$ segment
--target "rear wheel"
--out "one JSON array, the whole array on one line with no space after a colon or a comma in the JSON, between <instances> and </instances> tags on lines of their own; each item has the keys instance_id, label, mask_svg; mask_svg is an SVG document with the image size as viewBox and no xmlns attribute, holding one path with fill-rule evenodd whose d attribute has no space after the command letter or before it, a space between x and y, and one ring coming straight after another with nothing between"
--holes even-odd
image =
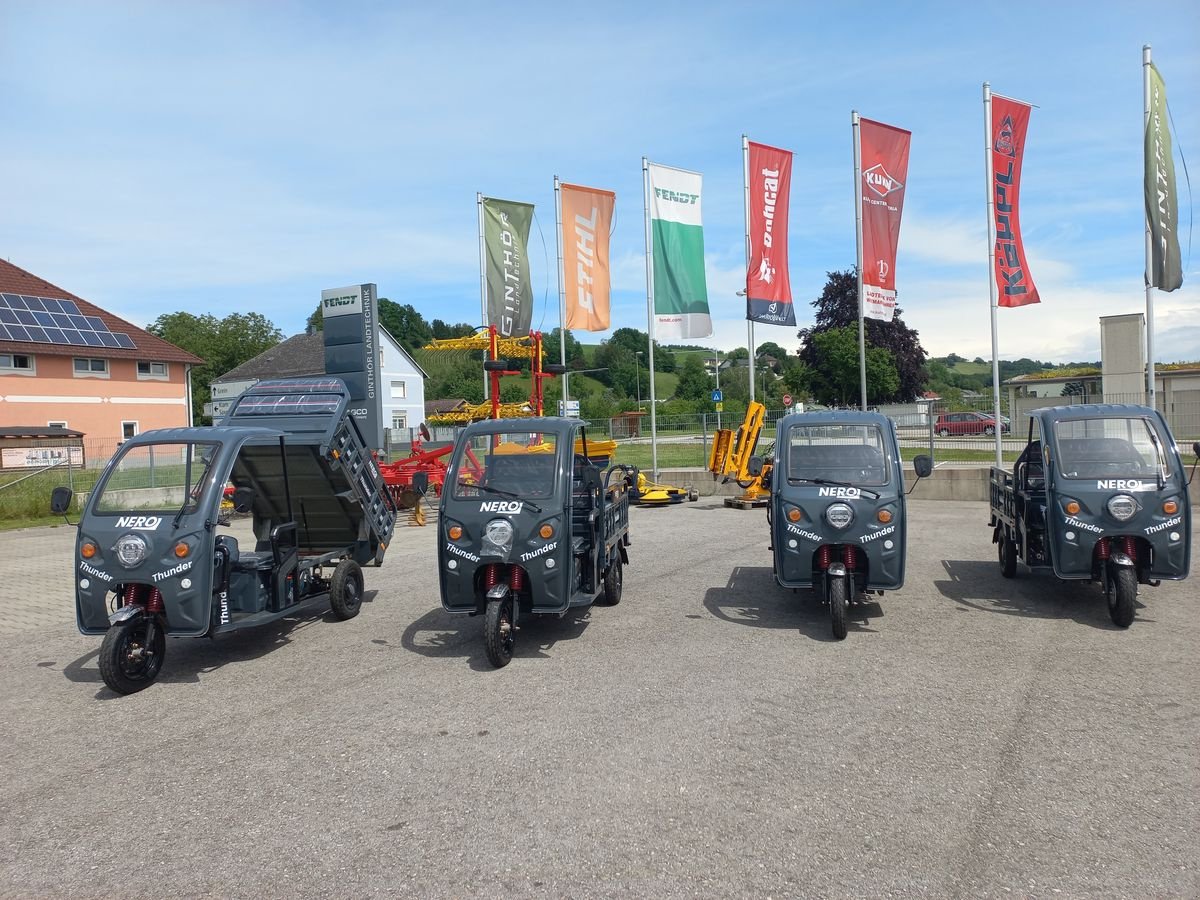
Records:
<instances>
[{"instance_id":1,"label":"rear wheel","mask_svg":"<svg viewBox=\"0 0 1200 900\"><path fill-rule=\"evenodd\" d=\"M838 640L846 639L847 634L847 616L849 585L849 578L845 576L832 576L829 591L829 601L833 635Z\"/></svg>"},{"instance_id":2,"label":"rear wheel","mask_svg":"<svg viewBox=\"0 0 1200 900\"><path fill-rule=\"evenodd\" d=\"M989 425L984 427L984 434L990 436L994 436L995 432L995 426Z\"/></svg>"},{"instance_id":3,"label":"rear wheel","mask_svg":"<svg viewBox=\"0 0 1200 900\"><path fill-rule=\"evenodd\" d=\"M1110 616L1114 624L1122 628L1128 628L1133 622L1135 615L1135 602L1137 591L1137 579L1135 569L1126 567L1116 568L1115 574L1111 581L1107 595Z\"/></svg>"},{"instance_id":4,"label":"rear wheel","mask_svg":"<svg viewBox=\"0 0 1200 900\"><path fill-rule=\"evenodd\" d=\"M340 561L335 569L331 580L330 593L331 610L339 620L347 620L357 616L361 608L363 593L363 575L359 564L350 558Z\"/></svg>"},{"instance_id":5,"label":"rear wheel","mask_svg":"<svg viewBox=\"0 0 1200 900\"><path fill-rule=\"evenodd\" d=\"M110 627L102 642L98 659L101 675L106 685L115 692L121 694L131 694L150 686L158 677L165 655L165 637L162 624L157 622L152 638L146 640L150 622L144 615Z\"/></svg>"},{"instance_id":6,"label":"rear wheel","mask_svg":"<svg viewBox=\"0 0 1200 900\"><path fill-rule=\"evenodd\" d=\"M489 601L486 608L484 640L487 657L494 667L501 668L507 665L512 659L515 640L515 624L513 620L513 600L510 596L503 599Z\"/></svg>"},{"instance_id":7,"label":"rear wheel","mask_svg":"<svg viewBox=\"0 0 1200 900\"><path fill-rule=\"evenodd\" d=\"M1015 578L1017 559L1015 544L1007 534L1002 531L998 541L998 557L1002 575L1006 578Z\"/></svg>"},{"instance_id":8,"label":"rear wheel","mask_svg":"<svg viewBox=\"0 0 1200 900\"><path fill-rule=\"evenodd\" d=\"M615 606L621 601L623 582L622 559L618 552L605 572L603 582L603 598L606 605Z\"/></svg>"}]
</instances>

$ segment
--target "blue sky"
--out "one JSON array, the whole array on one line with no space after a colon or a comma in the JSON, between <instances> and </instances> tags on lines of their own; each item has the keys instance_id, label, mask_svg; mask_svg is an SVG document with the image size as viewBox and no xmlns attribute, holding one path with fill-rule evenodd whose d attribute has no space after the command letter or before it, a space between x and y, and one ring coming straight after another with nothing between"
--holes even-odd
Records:
<instances>
[{"instance_id":1,"label":"blue sky","mask_svg":"<svg viewBox=\"0 0 1200 900\"><path fill-rule=\"evenodd\" d=\"M1098 316L1143 310L1142 115L1141 46L1148 41L1167 84L1180 148L1200 173L1200 10L1195 3L829 4L458 4L447 10L387 3L41 3L0 0L1 256L141 325L166 312L260 311L288 333L299 331L325 288L373 280L383 295L450 322L480 320L476 193L536 203L546 251L535 229L531 248L536 324L558 325L552 178L616 190L613 325L646 328L641 157L703 172L706 263L716 335L705 343L728 349L747 342L738 290L744 278L741 135L796 151L791 204L791 277L800 325L807 324L828 270L850 267L855 257L850 111L910 129L913 140L897 271L900 305L931 354L990 355L981 84L1036 104L1027 141L1022 200L1023 235L1042 305L1000 312L1000 355L1062 361L1099 358ZM1157 296L1157 342L1162 360L1200 359L1200 239L1184 236L1185 288ZM794 330L759 325L755 336L795 348ZM1189 201L1180 167L1181 219L1186 228Z\"/></svg>"}]
</instances>

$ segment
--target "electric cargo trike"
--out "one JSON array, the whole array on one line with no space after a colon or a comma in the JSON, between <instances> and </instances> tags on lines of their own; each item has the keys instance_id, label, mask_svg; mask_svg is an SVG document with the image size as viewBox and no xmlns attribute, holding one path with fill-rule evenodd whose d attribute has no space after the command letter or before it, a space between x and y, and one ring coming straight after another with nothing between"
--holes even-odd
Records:
<instances>
[{"instance_id":1,"label":"electric cargo trike","mask_svg":"<svg viewBox=\"0 0 1200 900\"><path fill-rule=\"evenodd\" d=\"M1095 581L1103 587L1111 620L1122 629L1132 625L1139 585L1157 586L1162 579L1179 580L1188 576L1191 533L1187 474L1165 419L1158 411L1139 405L1082 404L1039 409L1031 411L1027 444L1012 469L992 467L990 525L1003 577L1014 578L1020 559L1034 572L1051 572L1060 579ZM1200 457L1200 442L1192 447Z\"/></svg>"},{"instance_id":2,"label":"electric cargo trike","mask_svg":"<svg viewBox=\"0 0 1200 900\"><path fill-rule=\"evenodd\" d=\"M394 525L395 506L348 407L349 394L340 379L262 381L237 398L223 426L150 430L123 443L84 502L75 551L76 624L84 635L103 635L98 664L105 684L124 695L148 687L159 675L165 655L165 638L210 636L269 622L327 602L339 620L357 616L363 599L362 564L381 562ZM236 536L217 532L230 518L220 507L228 484L236 511L252 515L253 545L240 547ZM70 489L56 488L51 504L55 512L66 513L72 501Z\"/></svg>"},{"instance_id":3,"label":"electric cargo trike","mask_svg":"<svg viewBox=\"0 0 1200 900\"><path fill-rule=\"evenodd\" d=\"M815 589L828 604L834 638L846 638L850 605L904 585L906 522L902 463L894 424L885 416L872 412L824 411L789 415L779 420L773 458L769 465L756 456L748 463L751 475L762 476L771 493L768 513L775 578L782 587ZM929 456L917 456L913 463L918 479L930 474L932 466Z\"/></svg>"},{"instance_id":4,"label":"electric cargo trike","mask_svg":"<svg viewBox=\"0 0 1200 900\"><path fill-rule=\"evenodd\" d=\"M570 609L598 602L614 605L621 600L623 565L628 562L629 530L629 475L621 466L602 470L589 460L585 423L567 418L481 420L466 427L456 445L440 502L438 559L442 605L450 614L484 615L484 644L488 660L498 668L511 662L520 619L530 615L565 615Z\"/></svg>"}]
</instances>

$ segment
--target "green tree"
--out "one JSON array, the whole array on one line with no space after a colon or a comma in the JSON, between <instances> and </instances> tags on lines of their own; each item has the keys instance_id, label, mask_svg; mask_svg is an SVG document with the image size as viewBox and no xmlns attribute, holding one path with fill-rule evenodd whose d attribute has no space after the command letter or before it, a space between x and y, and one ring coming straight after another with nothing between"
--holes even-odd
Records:
<instances>
[{"instance_id":1,"label":"green tree","mask_svg":"<svg viewBox=\"0 0 1200 900\"><path fill-rule=\"evenodd\" d=\"M682 400L709 400L715 384L712 378L705 369L703 363L697 355L690 355L685 360L679 371L679 378L675 392L675 398Z\"/></svg>"},{"instance_id":2,"label":"green tree","mask_svg":"<svg viewBox=\"0 0 1200 900\"><path fill-rule=\"evenodd\" d=\"M440 319L434 319L430 324L433 339L442 340L468 336L475 332L475 326L465 323L449 324Z\"/></svg>"},{"instance_id":3,"label":"green tree","mask_svg":"<svg viewBox=\"0 0 1200 900\"><path fill-rule=\"evenodd\" d=\"M819 365L810 368L809 387L816 400L826 405L837 406L857 405L860 398L860 372L857 331L853 326L823 330L813 335L812 342ZM891 354L885 349L867 346L866 358L868 401L894 396L899 386L899 375Z\"/></svg>"},{"instance_id":4,"label":"green tree","mask_svg":"<svg viewBox=\"0 0 1200 900\"><path fill-rule=\"evenodd\" d=\"M572 369L580 369L587 368L583 348L579 341L575 339L570 330L565 331L567 366ZM557 328L543 334L543 346L545 353L545 362L557 364L560 362L560 337L561 329Z\"/></svg>"}]
</instances>

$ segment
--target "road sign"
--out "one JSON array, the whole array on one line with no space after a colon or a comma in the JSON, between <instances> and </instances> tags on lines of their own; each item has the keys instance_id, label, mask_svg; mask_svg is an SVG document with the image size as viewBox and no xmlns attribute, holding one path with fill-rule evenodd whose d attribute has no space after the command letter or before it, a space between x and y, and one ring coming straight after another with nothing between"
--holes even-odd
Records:
<instances>
[{"instance_id":1,"label":"road sign","mask_svg":"<svg viewBox=\"0 0 1200 900\"><path fill-rule=\"evenodd\" d=\"M723 400L723 391L719 390L713 390L711 394L711 398L712 402L717 403L721 403Z\"/></svg>"},{"instance_id":2,"label":"road sign","mask_svg":"<svg viewBox=\"0 0 1200 900\"><path fill-rule=\"evenodd\" d=\"M715 410L719 413L723 411L723 402L715 402Z\"/></svg>"},{"instance_id":3,"label":"road sign","mask_svg":"<svg viewBox=\"0 0 1200 900\"><path fill-rule=\"evenodd\" d=\"M784 394L782 399L785 407L791 407L793 399L790 394Z\"/></svg>"}]
</instances>

